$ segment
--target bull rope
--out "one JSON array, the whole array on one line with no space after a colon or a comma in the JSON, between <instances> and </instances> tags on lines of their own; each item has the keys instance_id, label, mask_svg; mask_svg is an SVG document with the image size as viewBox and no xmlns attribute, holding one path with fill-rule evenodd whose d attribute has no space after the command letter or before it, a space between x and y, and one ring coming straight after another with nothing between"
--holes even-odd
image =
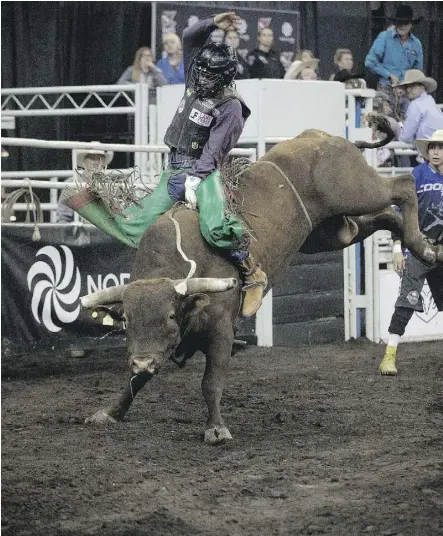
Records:
<instances>
[{"instance_id":1,"label":"bull rope","mask_svg":"<svg viewBox=\"0 0 443 536\"><path fill-rule=\"evenodd\" d=\"M192 278L196 271L197 266L195 261L188 258L182 249L181 244L181 232L179 224L170 212L169 217L172 221L175 227L176 233L176 245L177 249L185 261L190 263L191 267L187 276L185 280Z\"/></svg>"},{"instance_id":2,"label":"bull rope","mask_svg":"<svg viewBox=\"0 0 443 536\"><path fill-rule=\"evenodd\" d=\"M276 169L279 173L286 181L294 193L301 206L309 225L311 232L313 228L312 222L308 212L299 194L296 189L287 176L280 167L273 162L265 160L259 160L252 165L256 166L259 164L267 164L271 166Z\"/></svg>"}]
</instances>

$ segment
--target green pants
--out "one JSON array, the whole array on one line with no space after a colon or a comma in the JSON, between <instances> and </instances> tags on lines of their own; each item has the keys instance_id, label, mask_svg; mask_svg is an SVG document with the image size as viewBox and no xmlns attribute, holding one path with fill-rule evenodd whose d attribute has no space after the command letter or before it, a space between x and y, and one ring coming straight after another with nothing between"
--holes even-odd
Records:
<instances>
[{"instance_id":1,"label":"green pants","mask_svg":"<svg viewBox=\"0 0 443 536\"><path fill-rule=\"evenodd\" d=\"M153 193L140 200L138 205L131 206L126 209L124 215L112 215L101 199L94 199L80 206L74 206L75 210L83 217L110 235L116 238L125 244L137 249L144 233L159 217L170 209L174 203L168 192L168 182L171 176L181 173L184 171L167 169L162 172L159 183ZM245 229L240 220L227 212L220 171L216 170L200 183L196 193L198 202L200 230L206 241L212 246L224 249L238 249L244 237Z\"/></svg>"}]
</instances>

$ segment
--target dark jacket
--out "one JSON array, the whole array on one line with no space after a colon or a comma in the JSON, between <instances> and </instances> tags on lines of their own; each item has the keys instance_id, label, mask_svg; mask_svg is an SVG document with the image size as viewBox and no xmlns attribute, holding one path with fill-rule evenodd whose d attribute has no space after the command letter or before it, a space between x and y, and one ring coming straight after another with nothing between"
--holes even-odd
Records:
<instances>
[{"instance_id":1,"label":"dark jacket","mask_svg":"<svg viewBox=\"0 0 443 536\"><path fill-rule=\"evenodd\" d=\"M268 52L263 52L258 47L248 53L247 60L250 76L250 78L264 78L283 79L285 72L285 70L280 60L279 53L272 49Z\"/></svg>"}]
</instances>

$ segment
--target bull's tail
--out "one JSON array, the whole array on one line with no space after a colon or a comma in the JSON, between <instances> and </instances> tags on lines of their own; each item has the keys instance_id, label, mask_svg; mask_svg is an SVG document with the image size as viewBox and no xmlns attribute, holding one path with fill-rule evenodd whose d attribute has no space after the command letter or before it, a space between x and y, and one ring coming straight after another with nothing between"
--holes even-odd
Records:
<instances>
[{"instance_id":1,"label":"bull's tail","mask_svg":"<svg viewBox=\"0 0 443 536\"><path fill-rule=\"evenodd\" d=\"M373 116L368 120L369 125L377 131L384 133L386 136L385 138L376 142L371 143L369 142L359 141L353 142L355 146L360 149L373 149L382 147L386 145L390 142L395 138L395 133L390 124L388 120L384 116L379 115Z\"/></svg>"}]
</instances>

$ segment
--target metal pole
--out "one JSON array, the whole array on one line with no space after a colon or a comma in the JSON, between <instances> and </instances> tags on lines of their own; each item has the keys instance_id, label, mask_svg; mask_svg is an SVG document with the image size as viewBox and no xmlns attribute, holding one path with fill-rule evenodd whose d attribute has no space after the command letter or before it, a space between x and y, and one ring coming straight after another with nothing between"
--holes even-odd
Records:
<instances>
[{"instance_id":1,"label":"metal pole","mask_svg":"<svg viewBox=\"0 0 443 536\"><path fill-rule=\"evenodd\" d=\"M49 204L53 207L49 208L50 212L50 222L52 223L56 223L57 216L56 212L58 200L57 189L51 188L50 191L50 202ZM58 179L57 177L53 177L49 179L51 182L58 183ZM42 211L45 204L43 203L42 206ZM55 206L55 211L54 208L54 204Z\"/></svg>"},{"instance_id":2,"label":"metal pole","mask_svg":"<svg viewBox=\"0 0 443 536\"><path fill-rule=\"evenodd\" d=\"M34 147L50 149L65 149L69 150L76 149L109 150L116 152L169 152L169 148L165 145L153 145L149 146L145 145L115 144L108 144L96 142L62 141L55 141L35 139L25 138L2 138L0 140L2 145L6 146L13 146Z\"/></svg>"}]
</instances>

